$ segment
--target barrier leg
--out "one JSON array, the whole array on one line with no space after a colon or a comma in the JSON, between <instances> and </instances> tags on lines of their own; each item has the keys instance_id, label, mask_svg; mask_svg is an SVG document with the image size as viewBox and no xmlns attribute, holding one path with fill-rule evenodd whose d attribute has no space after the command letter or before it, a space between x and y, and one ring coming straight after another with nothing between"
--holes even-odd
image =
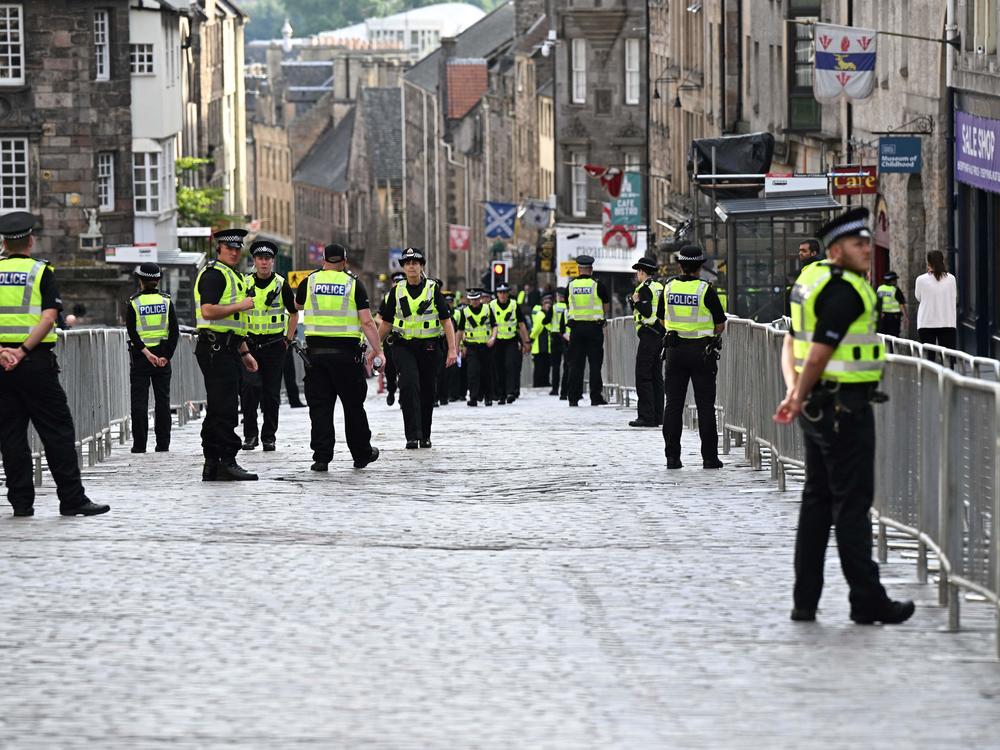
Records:
<instances>
[{"instance_id":1,"label":"barrier leg","mask_svg":"<svg viewBox=\"0 0 1000 750\"><path fill-rule=\"evenodd\" d=\"M34 485L39 488L42 484L43 478L42 459L41 452L34 459Z\"/></svg>"},{"instance_id":2,"label":"barrier leg","mask_svg":"<svg viewBox=\"0 0 1000 750\"><path fill-rule=\"evenodd\" d=\"M925 542L921 540L918 541L917 560L917 578L919 583L926 584L928 579L928 571L927 548Z\"/></svg>"},{"instance_id":3,"label":"barrier leg","mask_svg":"<svg viewBox=\"0 0 1000 750\"><path fill-rule=\"evenodd\" d=\"M886 563L888 556L888 546L886 525L879 519L877 530L877 558L880 563Z\"/></svg>"},{"instance_id":4,"label":"barrier leg","mask_svg":"<svg viewBox=\"0 0 1000 750\"><path fill-rule=\"evenodd\" d=\"M960 628L960 591L958 586L953 585L949 585L947 594L948 616L948 631L958 631Z\"/></svg>"}]
</instances>

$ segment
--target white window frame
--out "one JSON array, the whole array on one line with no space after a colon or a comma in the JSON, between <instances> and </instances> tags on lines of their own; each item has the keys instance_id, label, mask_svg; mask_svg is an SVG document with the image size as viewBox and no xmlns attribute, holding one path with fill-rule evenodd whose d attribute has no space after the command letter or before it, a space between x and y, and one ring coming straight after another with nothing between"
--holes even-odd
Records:
<instances>
[{"instance_id":1,"label":"white window frame","mask_svg":"<svg viewBox=\"0 0 1000 750\"><path fill-rule=\"evenodd\" d=\"M153 43L131 43L129 46L129 54L130 74L139 76L155 75L155 51Z\"/></svg>"},{"instance_id":2,"label":"white window frame","mask_svg":"<svg viewBox=\"0 0 1000 750\"><path fill-rule=\"evenodd\" d=\"M586 103L587 93L587 40L579 37L572 40L571 60L572 68L572 102L578 104Z\"/></svg>"},{"instance_id":3,"label":"white window frame","mask_svg":"<svg viewBox=\"0 0 1000 750\"><path fill-rule=\"evenodd\" d=\"M641 168L641 159L639 155L633 152L624 152L624 172L639 172Z\"/></svg>"},{"instance_id":4,"label":"white window frame","mask_svg":"<svg viewBox=\"0 0 1000 750\"><path fill-rule=\"evenodd\" d=\"M0 138L0 214L15 211L30 211L31 194L29 161L30 157L28 138ZM17 194L23 192L23 197Z\"/></svg>"},{"instance_id":5,"label":"white window frame","mask_svg":"<svg viewBox=\"0 0 1000 750\"><path fill-rule=\"evenodd\" d=\"M624 88L626 105L638 105L640 97L640 40L636 38L627 38L625 42L625 75Z\"/></svg>"},{"instance_id":6,"label":"white window frame","mask_svg":"<svg viewBox=\"0 0 1000 750\"><path fill-rule=\"evenodd\" d=\"M151 152L133 152L133 180L134 212L139 215L159 215L160 211L160 180L159 182L161 152L155 151ZM140 186L144 188L140 191Z\"/></svg>"},{"instance_id":7,"label":"white window frame","mask_svg":"<svg viewBox=\"0 0 1000 750\"><path fill-rule=\"evenodd\" d=\"M95 58L95 81L110 81L110 39L109 35L110 15L107 10L97 9L94 13L94 32Z\"/></svg>"},{"instance_id":8,"label":"white window frame","mask_svg":"<svg viewBox=\"0 0 1000 750\"><path fill-rule=\"evenodd\" d=\"M114 152L97 152L97 184L98 206L100 212L113 212L115 207Z\"/></svg>"},{"instance_id":9,"label":"white window frame","mask_svg":"<svg viewBox=\"0 0 1000 750\"><path fill-rule=\"evenodd\" d=\"M973 50L976 54L995 55L997 51L997 17L998 13L997 0L972 0L973 6Z\"/></svg>"},{"instance_id":10,"label":"white window frame","mask_svg":"<svg viewBox=\"0 0 1000 750\"><path fill-rule=\"evenodd\" d=\"M585 217L587 213L587 184L588 176L583 166L586 162L586 155L582 152L573 152L572 156L571 181L571 209L573 217Z\"/></svg>"},{"instance_id":11,"label":"white window frame","mask_svg":"<svg viewBox=\"0 0 1000 750\"><path fill-rule=\"evenodd\" d=\"M160 211L166 211L173 210L176 206L175 147L174 139L168 139L163 142L161 157L160 182Z\"/></svg>"},{"instance_id":12,"label":"white window frame","mask_svg":"<svg viewBox=\"0 0 1000 750\"><path fill-rule=\"evenodd\" d=\"M23 6L20 4L0 3L0 85L23 85L25 81L24 22ZM12 35L12 28L15 24L14 32ZM10 39L16 35L16 39Z\"/></svg>"}]
</instances>

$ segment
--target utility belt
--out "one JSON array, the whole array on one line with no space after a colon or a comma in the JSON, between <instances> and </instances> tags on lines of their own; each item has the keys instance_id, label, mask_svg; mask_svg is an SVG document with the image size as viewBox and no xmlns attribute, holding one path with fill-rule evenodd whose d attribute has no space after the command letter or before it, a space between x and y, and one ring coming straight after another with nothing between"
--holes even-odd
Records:
<instances>
[{"instance_id":1,"label":"utility belt","mask_svg":"<svg viewBox=\"0 0 1000 750\"><path fill-rule=\"evenodd\" d=\"M663 328L657 325L641 324L637 332L640 336L644 334L649 335L653 335L658 338L663 337L665 332Z\"/></svg>"},{"instance_id":2,"label":"utility belt","mask_svg":"<svg viewBox=\"0 0 1000 750\"><path fill-rule=\"evenodd\" d=\"M198 334L199 343L203 342L210 346L212 351L219 351L224 350L237 351L245 338L230 332L221 332L206 330L200 330Z\"/></svg>"},{"instance_id":3,"label":"utility belt","mask_svg":"<svg viewBox=\"0 0 1000 750\"><path fill-rule=\"evenodd\" d=\"M260 350L279 343L285 339L285 334L281 333L275 334L251 334L247 336L248 347L252 350Z\"/></svg>"},{"instance_id":4,"label":"utility belt","mask_svg":"<svg viewBox=\"0 0 1000 750\"><path fill-rule=\"evenodd\" d=\"M890 397L883 392L879 391L877 382L865 383L844 383L828 380L819 380L809 394L803 406L803 417L813 423L822 419L826 410L832 409L835 416L844 413L849 414L856 410L872 404L886 403Z\"/></svg>"}]
</instances>

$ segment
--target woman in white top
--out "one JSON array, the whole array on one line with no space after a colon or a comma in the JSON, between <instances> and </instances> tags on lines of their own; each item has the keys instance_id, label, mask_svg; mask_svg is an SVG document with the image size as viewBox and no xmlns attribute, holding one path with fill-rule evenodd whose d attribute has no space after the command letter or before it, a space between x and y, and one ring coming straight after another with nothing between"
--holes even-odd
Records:
<instances>
[{"instance_id":1,"label":"woman in white top","mask_svg":"<svg viewBox=\"0 0 1000 750\"><path fill-rule=\"evenodd\" d=\"M948 348L956 348L957 320L957 287L955 277L947 272L943 252L936 250L927 253L927 273L918 276L915 283L915 296L918 302L917 321L918 335L920 342L934 344Z\"/></svg>"}]
</instances>

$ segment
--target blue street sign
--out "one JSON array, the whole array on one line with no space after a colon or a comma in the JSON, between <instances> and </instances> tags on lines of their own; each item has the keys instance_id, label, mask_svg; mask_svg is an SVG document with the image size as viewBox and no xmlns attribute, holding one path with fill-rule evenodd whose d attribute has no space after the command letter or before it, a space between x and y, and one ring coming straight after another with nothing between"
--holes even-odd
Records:
<instances>
[{"instance_id":1,"label":"blue street sign","mask_svg":"<svg viewBox=\"0 0 1000 750\"><path fill-rule=\"evenodd\" d=\"M878 168L880 174L891 173L919 173L922 168L922 144L919 136L884 136L879 139L879 163Z\"/></svg>"}]
</instances>

